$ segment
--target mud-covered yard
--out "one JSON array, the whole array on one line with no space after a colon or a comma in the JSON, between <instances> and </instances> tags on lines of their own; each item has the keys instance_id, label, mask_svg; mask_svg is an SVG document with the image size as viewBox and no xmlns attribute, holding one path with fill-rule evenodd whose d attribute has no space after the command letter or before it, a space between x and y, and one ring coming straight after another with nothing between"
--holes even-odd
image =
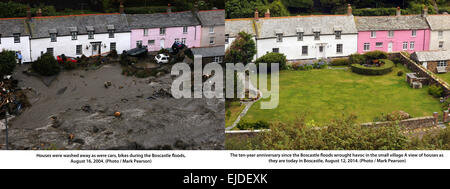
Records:
<instances>
[{"instance_id":1,"label":"mud-covered yard","mask_svg":"<svg viewBox=\"0 0 450 189\"><path fill-rule=\"evenodd\" d=\"M19 80L19 87L26 88L31 88L27 94L31 107L24 109L19 116L9 120L9 144L11 149L224 149L224 99L175 99L169 94L173 78L169 73L157 78L153 77L142 79L121 75L122 70L118 64L111 64L103 66L96 70L84 70L80 69L61 72L48 86L38 77L26 75L22 73L28 66L17 67L13 77ZM5 132L3 129L0 135L0 148L5 148L4 143ZM111 87L105 88L105 82L111 82ZM121 112L121 117L115 117L114 112ZM47 83L50 78L46 78Z\"/></svg>"}]
</instances>

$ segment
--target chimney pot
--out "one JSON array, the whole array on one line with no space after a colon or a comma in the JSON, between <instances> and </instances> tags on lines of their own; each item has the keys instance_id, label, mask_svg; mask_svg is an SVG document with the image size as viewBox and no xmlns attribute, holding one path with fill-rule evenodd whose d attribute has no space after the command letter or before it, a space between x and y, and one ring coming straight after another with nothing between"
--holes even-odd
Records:
<instances>
[{"instance_id":1,"label":"chimney pot","mask_svg":"<svg viewBox=\"0 0 450 189\"><path fill-rule=\"evenodd\" d=\"M41 17L42 15L42 10L40 7L37 11L37 17Z\"/></svg>"},{"instance_id":2,"label":"chimney pot","mask_svg":"<svg viewBox=\"0 0 450 189\"><path fill-rule=\"evenodd\" d=\"M424 17L428 16L428 8L426 5L423 10L423 12L422 16Z\"/></svg>"},{"instance_id":3,"label":"chimney pot","mask_svg":"<svg viewBox=\"0 0 450 189\"><path fill-rule=\"evenodd\" d=\"M270 9L267 9L266 13L265 14L265 18L270 18Z\"/></svg>"},{"instance_id":4,"label":"chimney pot","mask_svg":"<svg viewBox=\"0 0 450 189\"><path fill-rule=\"evenodd\" d=\"M255 9L254 18L255 19L257 19L255 20L259 19L259 14L258 9Z\"/></svg>"},{"instance_id":5,"label":"chimney pot","mask_svg":"<svg viewBox=\"0 0 450 189\"><path fill-rule=\"evenodd\" d=\"M119 8L119 12L120 14L124 14L125 12L124 13L124 8L123 1L121 1L120 4Z\"/></svg>"},{"instance_id":6,"label":"chimney pot","mask_svg":"<svg viewBox=\"0 0 450 189\"><path fill-rule=\"evenodd\" d=\"M347 15L350 16L352 15L352 9L351 4L348 4Z\"/></svg>"},{"instance_id":7,"label":"chimney pot","mask_svg":"<svg viewBox=\"0 0 450 189\"><path fill-rule=\"evenodd\" d=\"M397 7L396 16L401 16L401 11L400 7Z\"/></svg>"}]
</instances>

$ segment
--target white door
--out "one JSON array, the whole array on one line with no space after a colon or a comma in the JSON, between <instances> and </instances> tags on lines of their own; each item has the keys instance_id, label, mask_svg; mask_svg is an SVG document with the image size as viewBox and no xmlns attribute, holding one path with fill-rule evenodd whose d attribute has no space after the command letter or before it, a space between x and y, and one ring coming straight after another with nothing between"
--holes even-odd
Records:
<instances>
[{"instance_id":1,"label":"white door","mask_svg":"<svg viewBox=\"0 0 450 189\"><path fill-rule=\"evenodd\" d=\"M165 42L165 39L161 39L160 42L160 46L162 49L166 47L164 47L165 45L164 46Z\"/></svg>"},{"instance_id":2,"label":"white door","mask_svg":"<svg viewBox=\"0 0 450 189\"><path fill-rule=\"evenodd\" d=\"M388 52L392 52L393 47L393 43L391 42L389 42L388 45Z\"/></svg>"}]
</instances>

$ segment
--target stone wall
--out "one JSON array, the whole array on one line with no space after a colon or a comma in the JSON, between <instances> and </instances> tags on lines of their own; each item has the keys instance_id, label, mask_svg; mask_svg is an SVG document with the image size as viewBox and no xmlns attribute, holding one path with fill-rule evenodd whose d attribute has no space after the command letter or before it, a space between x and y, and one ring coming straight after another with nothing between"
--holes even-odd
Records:
<instances>
[{"instance_id":1,"label":"stone wall","mask_svg":"<svg viewBox=\"0 0 450 189\"><path fill-rule=\"evenodd\" d=\"M232 136L249 137L253 137L257 135L259 133L265 131L271 131L268 129L266 130L235 130L225 131L225 135L228 136Z\"/></svg>"},{"instance_id":2,"label":"stone wall","mask_svg":"<svg viewBox=\"0 0 450 189\"><path fill-rule=\"evenodd\" d=\"M431 127L437 125L437 120L435 117L431 116L426 116L428 117L424 117L412 118L404 120L398 121L398 124L401 127L403 127L407 129L413 129ZM397 123L397 122L391 121L388 121L384 122L375 122L360 124L363 126L377 127L388 126L396 125Z\"/></svg>"}]
</instances>

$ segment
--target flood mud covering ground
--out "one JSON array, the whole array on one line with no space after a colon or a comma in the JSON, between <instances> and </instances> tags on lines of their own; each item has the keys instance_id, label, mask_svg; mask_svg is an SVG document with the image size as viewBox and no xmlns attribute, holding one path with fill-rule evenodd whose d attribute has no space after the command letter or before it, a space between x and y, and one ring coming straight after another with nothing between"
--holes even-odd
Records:
<instances>
[{"instance_id":1,"label":"flood mud covering ground","mask_svg":"<svg viewBox=\"0 0 450 189\"><path fill-rule=\"evenodd\" d=\"M119 64L107 64L96 70L87 70L79 69L62 72L48 84L41 78L24 74L22 71L28 69L28 65L17 67L13 77L19 81L19 87L29 89L26 95L31 106L23 110L21 114L9 120L9 149L52 149L87 150L120 149L124 150L139 149L224 149L224 99L174 99L169 92L174 77L168 74L157 77L144 78L128 77L121 74L122 70ZM3 129L0 135L0 144L4 143L5 132ZM120 111L120 117L114 114ZM6 147L2 144L0 149Z\"/></svg>"}]
</instances>

